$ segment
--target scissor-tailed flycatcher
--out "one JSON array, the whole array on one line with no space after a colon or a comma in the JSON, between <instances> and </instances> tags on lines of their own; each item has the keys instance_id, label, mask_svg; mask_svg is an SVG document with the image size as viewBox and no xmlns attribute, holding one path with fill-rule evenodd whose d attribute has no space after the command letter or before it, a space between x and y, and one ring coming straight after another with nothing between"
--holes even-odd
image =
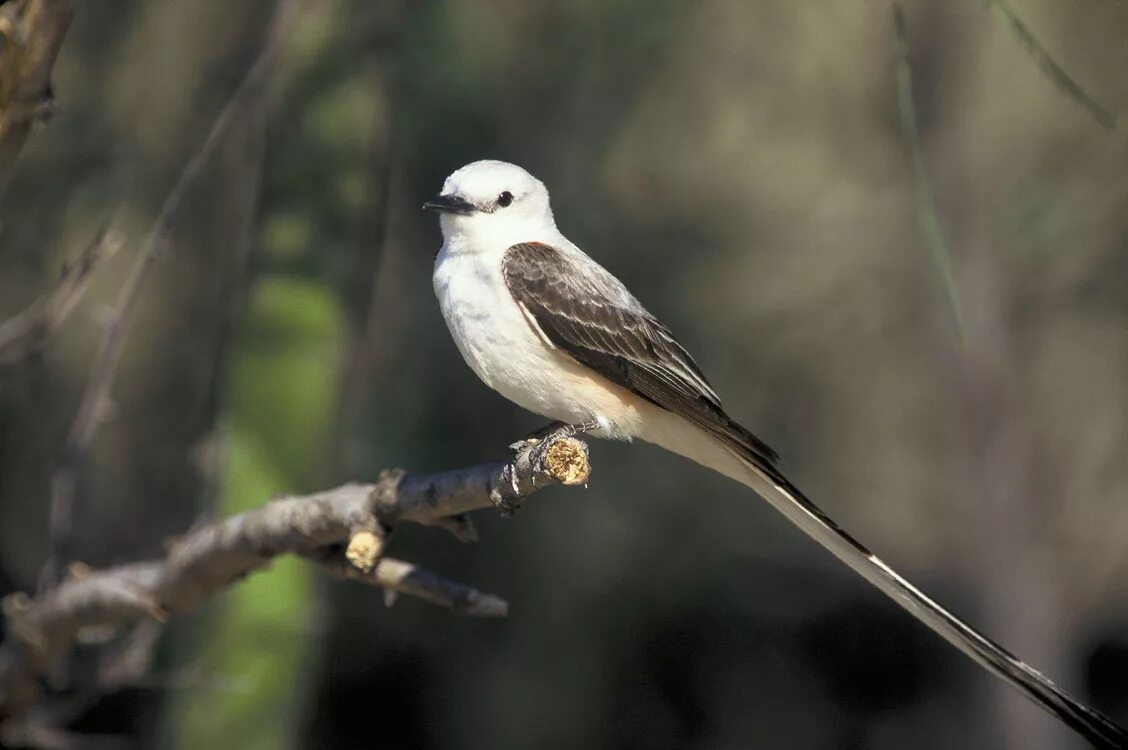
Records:
<instances>
[{"instance_id":1,"label":"scissor-tailed flycatcher","mask_svg":"<svg viewBox=\"0 0 1128 750\"><path fill-rule=\"evenodd\" d=\"M433 281L445 320L465 361L486 384L521 407L604 438L644 440L691 459L754 489L794 524L960 650L1057 716L1100 748L1128 748L1128 733L1103 715L1078 702L1040 674L933 601L842 530L781 474L774 450L724 413L720 400L690 355L624 285L557 231L545 185L518 166L498 161L477 161L458 170L445 180L442 193L423 207L439 212L444 241L436 259Z\"/></svg>"}]
</instances>

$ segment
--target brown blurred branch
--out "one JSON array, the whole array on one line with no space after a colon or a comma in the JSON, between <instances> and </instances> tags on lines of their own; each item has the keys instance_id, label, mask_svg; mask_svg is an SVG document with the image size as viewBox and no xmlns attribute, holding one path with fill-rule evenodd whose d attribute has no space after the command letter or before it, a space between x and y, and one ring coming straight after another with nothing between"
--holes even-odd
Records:
<instances>
[{"instance_id":1,"label":"brown blurred branch","mask_svg":"<svg viewBox=\"0 0 1128 750\"><path fill-rule=\"evenodd\" d=\"M40 577L40 589L56 582L72 554L74 509L80 463L99 425L113 385L131 321L143 289L183 200L239 114L267 92L267 84L285 40L296 19L298 0L279 0L261 51L242 81L220 112L207 137L185 166L165 200L122 288L99 349L96 354L82 399L62 451L59 466L52 477L50 523L52 548Z\"/></svg>"},{"instance_id":2,"label":"brown blurred branch","mask_svg":"<svg viewBox=\"0 0 1128 750\"><path fill-rule=\"evenodd\" d=\"M15 364L38 352L49 335L63 323L84 295L92 272L96 264L114 252L118 243L110 231L110 223L106 221L78 255L64 266L55 287L34 302L22 312L0 324L0 367Z\"/></svg>"},{"instance_id":3,"label":"brown blurred branch","mask_svg":"<svg viewBox=\"0 0 1128 750\"><path fill-rule=\"evenodd\" d=\"M267 566L274 557L290 554L308 559L339 575L426 600L471 617L506 615L506 604L502 599L425 572L413 564L381 556L390 528L401 520L449 528L463 539L474 538L471 524L460 515L472 510L494 507L508 513L535 491L554 484L585 484L590 471L586 444L572 437L551 437L545 440L518 442L509 461L419 476L396 470L384 472L375 484L349 484L312 495L279 497L258 508L192 531L172 543L165 558L95 571L72 568L72 575L58 586L33 598L15 594L4 601L7 635L0 649L0 738L25 729L18 722L39 699L41 682L75 643L83 629L120 627L154 618L158 620L193 609L248 574Z\"/></svg>"},{"instance_id":4,"label":"brown blurred branch","mask_svg":"<svg viewBox=\"0 0 1128 750\"><path fill-rule=\"evenodd\" d=\"M49 116L53 103L50 81L51 73L60 48L74 15L75 0L11 0L0 7L0 112L0 195L8 184L17 158L33 125Z\"/></svg>"}]
</instances>

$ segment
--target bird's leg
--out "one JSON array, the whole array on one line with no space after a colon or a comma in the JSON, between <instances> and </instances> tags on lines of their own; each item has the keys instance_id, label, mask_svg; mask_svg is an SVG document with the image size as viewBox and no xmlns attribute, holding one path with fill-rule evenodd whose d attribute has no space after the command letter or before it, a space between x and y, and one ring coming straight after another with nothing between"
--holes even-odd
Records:
<instances>
[{"instance_id":1,"label":"bird's leg","mask_svg":"<svg viewBox=\"0 0 1128 750\"><path fill-rule=\"evenodd\" d=\"M511 446L516 450L527 446L531 444L534 445L542 442L559 431L568 428L567 424L561 421L553 421L524 438Z\"/></svg>"},{"instance_id":2,"label":"bird's leg","mask_svg":"<svg viewBox=\"0 0 1128 750\"><path fill-rule=\"evenodd\" d=\"M583 434L599 428L599 421L592 419L575 424L571 424L560 421L554 421L534 432L525 438L512 444L510 448L515 453L531 445L537 445L550 443L555 439Z\"/></svg>"},{"instance_id":3,"label":"bird's leg","mask_svg":"<svg viewBox=\"0 0 1128 750\"><path fill-rule=\"evenodd\" d=\"M585 434L598 429L601 425L596 419L590 419L576 424L567 424L560 428L557 432L552 434L551 437L572 437L578 434Z\"/></svg>"}]
</instances>

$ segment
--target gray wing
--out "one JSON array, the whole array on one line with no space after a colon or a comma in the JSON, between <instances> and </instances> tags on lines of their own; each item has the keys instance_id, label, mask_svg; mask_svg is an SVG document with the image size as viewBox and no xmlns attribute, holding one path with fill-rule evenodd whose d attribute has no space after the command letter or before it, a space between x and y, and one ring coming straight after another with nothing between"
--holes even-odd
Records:
<instances>
[{"instance_id":1,"label":"gray wing","mask_svg":"<svg viewBox=\"0 0 1128 750\"><path fill-rule=\"evenodd\" d=\"M775 477L778 456L769 446L726 415L716 394L688 352L676 341L669 329L646 311L615 278L593 264L593 268L579 269L557 249L541 243L523 243L509 247L503 259L503 274L509 291L548 340L577 361L649 401L695 423L734 447Z\"/></svg>"}]
</instances>

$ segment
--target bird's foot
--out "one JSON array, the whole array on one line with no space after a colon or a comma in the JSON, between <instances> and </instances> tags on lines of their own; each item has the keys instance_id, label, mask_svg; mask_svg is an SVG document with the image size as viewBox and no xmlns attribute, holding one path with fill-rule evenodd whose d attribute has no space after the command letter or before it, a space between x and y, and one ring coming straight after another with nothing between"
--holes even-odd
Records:
<instances>
[{"instance_id":1,"label":"bird's foot","mask_svg":"<svg viewBox=\"0 0 1128 750\"><path fill-rule=\"evenodd\" d=\"M575 424L569 424L559 421L553 422L509 446L515 460L528 450L527 458L534 467L542 467L551 448L559 440L590 432L602 426L595 420L588 420ZM509 485L509 493L505 496L495 488L491 493L491 498L504 517L510 515L520 508L523 502L523 498L518 482L517 473L511 465L505 475ZM567 484L579 483L557 476L557 480ZM589 469L584 468L583 481L586 487L586 479ZM533 487L536 487L536 472L532 476ZM587 449L582 446L585 458Z\"/></svg>"}]
</instances>

